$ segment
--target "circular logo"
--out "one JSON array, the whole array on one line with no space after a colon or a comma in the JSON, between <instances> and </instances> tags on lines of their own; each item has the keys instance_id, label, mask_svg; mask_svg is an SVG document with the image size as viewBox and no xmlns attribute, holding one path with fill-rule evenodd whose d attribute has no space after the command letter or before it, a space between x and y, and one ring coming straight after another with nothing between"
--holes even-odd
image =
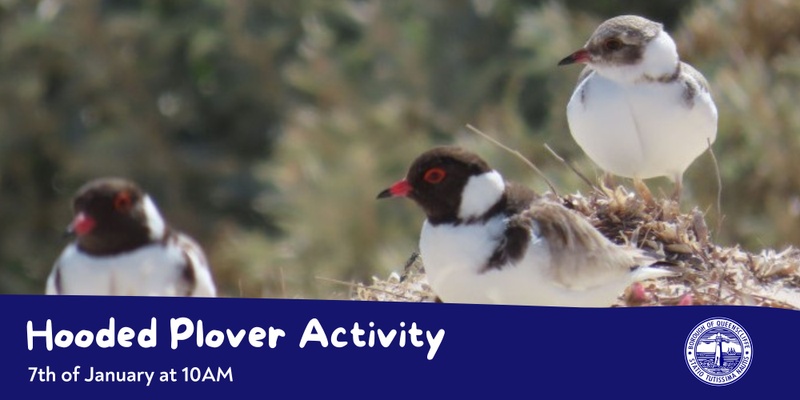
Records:
<instances>
[{"instance_id":1,"label":"circular logo","mask_svg":"<svg viewBox=\"0 0 800 400\"><path fill-rule=\"evenodd\" d=\"M753 353L753 346L749 335L741 325L731 319L720 317L705 320L694 327L687 338L685 345L685 358L687 365L694 376L704 383L714 386L721 386L728 385L737 381L746 373L752 363Z\"/></svg>"}]
</instances>

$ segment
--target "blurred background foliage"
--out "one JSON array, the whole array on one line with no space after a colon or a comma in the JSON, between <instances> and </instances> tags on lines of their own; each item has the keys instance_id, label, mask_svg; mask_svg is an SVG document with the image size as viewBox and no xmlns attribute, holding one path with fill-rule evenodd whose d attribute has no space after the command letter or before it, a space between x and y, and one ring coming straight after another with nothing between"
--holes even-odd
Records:
<instances>
[{"instance_id":1,"label":"blurred background foliage","mask_svg":"<svg viewBox=\"0 0 800 400\"><path fill-rule=\"evenodd\" d=\"M79 185L96 176L117 175L132 178L148 189L170 223L196 237L206 248L222 296L340 298L348 294L347 282L365 281L400 269L416 246L423 215L409 200L375 201L376 193L401 177L414 156L436 144L460 144L478 152L510 179L519 180L542 192L547 188L541 179L519 160L464 128L469 123L525 154L564 192L588 191L588 187L543 148L547 144L593 179L600 174L569 136L564 110L581 67L556 67L556 62L582 45L602 19L631 12L663 22L676 40L682 57L707 76L720 112L719 133L714 148L723 180L722 231L714 233L716 243L754 250L800 243L800 112L800 2L789 0L639 1L385 0L158 1L154 0L0 0L0 293L41 293L53 262L66 243L61 233L71 217L70 198ZM683 210L699 207L716 226L716 179L710 155L704 155L687 171ZM652 190L672 190L665 178L647 181Z\"/></svg>"}]
</instances>

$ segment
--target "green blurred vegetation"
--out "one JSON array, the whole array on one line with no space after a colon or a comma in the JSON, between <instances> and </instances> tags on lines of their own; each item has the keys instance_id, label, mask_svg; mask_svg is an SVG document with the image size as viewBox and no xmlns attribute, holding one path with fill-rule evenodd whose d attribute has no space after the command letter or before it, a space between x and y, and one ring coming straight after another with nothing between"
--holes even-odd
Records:
<instances>
[{"instance_id":1,"label":"green blurred vegetation","mask_svg":"<svg viewBox=\"0 0 800 400\"><path fill-rule=\"evenodd\" d=\"M457 143L479 152L508 177L545 191L544 182L519 160L464 128L470 123L526 155L564 192L587 191L587 187L543 148L547 144L593 178L599 173L569 136L564 109L581 67L556 67L557 61L582 45L602 19L632 12L663 22L678 43L679 53L707 76L720 112L719 134L714 149L723 177L723 231L715 234L716 243L755 249L800 243L800 134L800 1L719 0L706 2L445 0L369 1L294 1L2 0L0 4L0 293L42 293L47 274L66 241L60 235L70 218L70 197L85 180L104 175L122 175L136 180L152 193L167 220L205 245L222 296L335 298L347 295L348 286L330 281L366 281L399 268L416 247L422 214L410 201L377 202L374 195L402 176L416 154L436 144ZM710 225L715 225L716 178L711 158L705 154L687 171L683 208L709 210ZM672 190L665 179L647 181L653 190Z\"/></svg>"}]
</instances>

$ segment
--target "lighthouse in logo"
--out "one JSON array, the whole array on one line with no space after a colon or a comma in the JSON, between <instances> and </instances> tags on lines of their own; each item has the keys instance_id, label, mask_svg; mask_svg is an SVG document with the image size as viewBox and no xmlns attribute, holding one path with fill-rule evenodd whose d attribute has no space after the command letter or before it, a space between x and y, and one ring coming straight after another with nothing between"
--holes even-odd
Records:
<instances>
[{"instance_id":1,"label":"lighthouse in logo","mask_svg":"<svg viewBox=\"0 0 800 400\"><path fill-rule=\"evenodd\" d=\"M694 376L705 383L715 386L722 386L730 384L740 379L747 371L752 363L753 353L753 348L750 337L741 325L734 321L727 318L718 317L705 320L693 328L686 340L685 351L685 357L687 365Z\"/></svg>"}]
</instances>

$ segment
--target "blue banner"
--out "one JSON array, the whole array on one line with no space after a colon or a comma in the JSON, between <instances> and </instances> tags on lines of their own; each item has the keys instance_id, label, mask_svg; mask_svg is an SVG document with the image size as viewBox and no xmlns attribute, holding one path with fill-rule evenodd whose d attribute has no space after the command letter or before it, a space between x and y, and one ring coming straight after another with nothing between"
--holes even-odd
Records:
<instances>
[{"instance_id":1,"label":"blue banner","mask_svg":"<svg viewBox=\"0 0 800 400\"><path fill-rule=\"evenodd\" d=\"M80 395L84 398L230 398L234 396L304 398L315 396L359 398L453 398L460 396L498 398L570 398L601 395L649 398L699 397L704 395L745 398L766 392L793 393L796 388L800 349L791 342L800 328L800 312L790 310L736 306L700 306L588 309L446 304L272 299L111 297L0 295L0 306L5 316L0 335L0 382L5 393L23 393L6 398Z\"/></svg>"}]
</instances>

